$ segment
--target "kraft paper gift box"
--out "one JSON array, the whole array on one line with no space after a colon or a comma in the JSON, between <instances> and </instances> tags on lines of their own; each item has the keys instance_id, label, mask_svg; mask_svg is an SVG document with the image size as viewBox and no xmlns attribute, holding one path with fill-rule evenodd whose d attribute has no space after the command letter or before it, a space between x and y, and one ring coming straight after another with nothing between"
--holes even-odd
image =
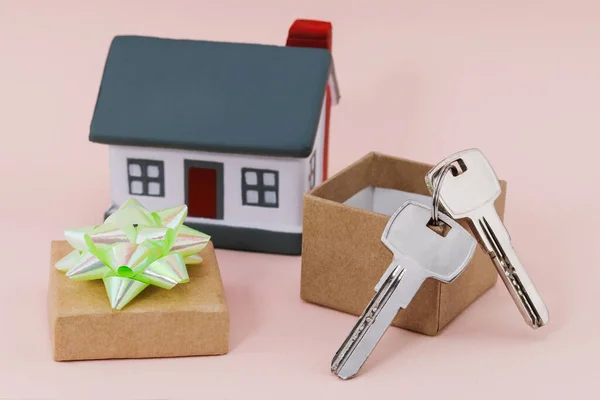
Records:
<instances>
[{"instance_id":1,"label":"kraft paper gift box","mask_svg":"<svg viewBox=\"0 0 600 400\"><path fill-rule=\"evenodd\" d=\"M48 299L50 328L53 348L53 357L56 361L98 359L138 358L213 355L221 355L228 352L229 329L229 315L218 265L213 246L211 241L199 254L203 259L201 264L187 266L190 282L177 285L170 290L149 286L121 310L112 310L102 280L84 281L73 281L53 266L73 249L66 241L53 241L51 247L50 279Z\"/></svg>"},{"instance_id":2,"label":"kraft paper gift box","mask_svg":"<svg viewBox=\"0 0 600 400\"><path fill-rule=\"evenodd\" d=\"M376 153L370 153L309 192L304 196L301 286L301 298L305 301L355 315L360 315L374 294L374 288L383 273L392 261L392 254L381 242L381 236L391 214L405 201L411 199L430 205L432 201L425 183L424 176L434 166L426 164ZM432 279L426 280L407 308L399 312L392 325L428 335L436 335L458 315L495 284L498 275L490 259L478 246L470 263L458 278L448 285ZM506 182L501 181L502 192L495 204L499 215L503 219L506 194ZM471 232L465 220L459 223Z\"/></svg>"}]
</instances>

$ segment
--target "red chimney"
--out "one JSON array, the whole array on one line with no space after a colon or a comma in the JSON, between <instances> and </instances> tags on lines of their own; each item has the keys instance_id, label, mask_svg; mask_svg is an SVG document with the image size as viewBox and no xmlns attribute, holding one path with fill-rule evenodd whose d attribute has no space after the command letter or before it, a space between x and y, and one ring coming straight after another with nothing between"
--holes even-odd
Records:
<instances>
[{"instance_id":1,"label":"red chimney","mask_svg":"<svg viewBox=\"0 0 600 400\"><path fill-rule=\"evenodd\" d=\"M291 26L289 30L286 46L297 47L323 48L332 51L332 26L330 22L314 20L298 19ZM328 175L329 132L330 120L330 114L332 102L332 89L336 104L339 98L338 89L336 83L335 74L333 66L329 82L326 90L325 123L324 153L323 156L323 180L327 179Z\"/></svg>"}]
</instances>

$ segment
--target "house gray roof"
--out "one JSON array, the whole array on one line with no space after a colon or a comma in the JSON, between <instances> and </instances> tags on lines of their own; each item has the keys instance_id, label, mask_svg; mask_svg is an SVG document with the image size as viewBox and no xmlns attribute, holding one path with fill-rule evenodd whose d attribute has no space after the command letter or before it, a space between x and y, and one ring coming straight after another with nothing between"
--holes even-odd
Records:
<instances>
[{"instance_id":1,"label":"house gray roof","mask_svg":"<svg viewBox=\"0 0 600 400\"><path fill-rule=\"evenodd\" d=\"M314 142L325 90L332 66L331 53L323 49L202 41L180 40L135 36L117 36L111 44L93 117L89 137L92 142L120 145L146 146L222 152L297 157L306 157L310 155Z\"/></svg>"}]
</instances>

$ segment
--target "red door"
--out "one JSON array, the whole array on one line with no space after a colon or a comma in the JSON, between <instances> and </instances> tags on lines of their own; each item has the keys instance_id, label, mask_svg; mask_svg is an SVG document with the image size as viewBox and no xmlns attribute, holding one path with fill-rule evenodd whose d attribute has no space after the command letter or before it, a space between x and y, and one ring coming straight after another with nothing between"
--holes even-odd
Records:
<instances>
[{"instance_id":1,"label":"red door","mask_svg":"<svg viewBox=\"0 0 600 400\"><path fill-rule=\"evenodd\" d=\"M220 163L213 163L187 160L185 161L186 177L186 203L188 207L188 216L191 217L215 219L223 219L223 165Z\"/></svg>"}]
</instances>

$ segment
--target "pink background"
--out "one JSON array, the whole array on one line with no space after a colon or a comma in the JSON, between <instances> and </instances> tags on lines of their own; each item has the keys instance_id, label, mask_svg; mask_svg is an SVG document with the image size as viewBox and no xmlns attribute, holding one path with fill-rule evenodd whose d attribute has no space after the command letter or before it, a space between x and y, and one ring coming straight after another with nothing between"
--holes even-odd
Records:
<instances>
[{"instance_id":1,"label":"pink background","mask_svg":"<svg viewBox=\"0 0 600 400\"><path fill-rule=\"evenodd\" d=\"M0 154L2 278L0 286L0 397L19 398L128 398L287 399L376 397L474 399L594 397L600 375L598 286L600 276L597 252L600 223L597 207L599 169L597 162L600 128L600 7L596 1L524 1L484 2L477 0L433 1L232 1L42 2L0 0ZM434 338L390 328L357 379L344 382L329 374L329 361L355 321L355 317L305 303L299 299L300 258L218 251L231 317L231 353L223 357L63 363L52 362L46 315L46 295L50 239L61 239L64 228L96 224L109 202L107 147L88 143L89 124L109 43L115 34L143 34L167 37L284 44L289 25L297 17L328 19L334 23L334 53L343 99L332 115L331 168L334 173L371 150L431 163L459 150L476 146L485 152L501 178L509 182L506 218L515 246L550 309L550 324L537 332L526 327L501 282L460 316L439 336Z\"/></svg>"}]
</instances>

